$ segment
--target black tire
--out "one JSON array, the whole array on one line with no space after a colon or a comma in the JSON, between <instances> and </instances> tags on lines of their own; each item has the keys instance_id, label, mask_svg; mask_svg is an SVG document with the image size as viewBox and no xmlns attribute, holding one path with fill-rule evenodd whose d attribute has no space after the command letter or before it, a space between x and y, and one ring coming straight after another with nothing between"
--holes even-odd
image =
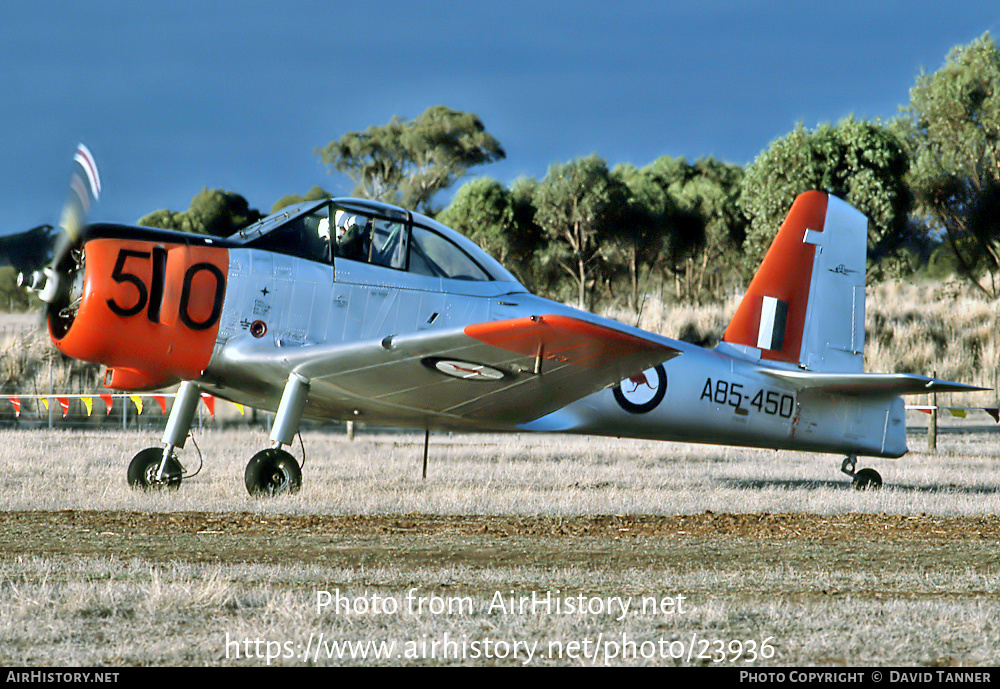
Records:
<instances>
[{"instance_id":1,"label":"black tire","mask_svg":"<svg viewBox=\"0 0 1000 689\"><path fill-rule=\"evenodd\" d=\"M245 484L249 493L254 496L268 496L282 494L295 494L300 490L302 481L301 470L295 459L286 451L271 448L261 451L252 457L245 470Z\"/></svg>"},{"instance_id":2,"label":"black tire","mask_svg":"<svg viewBox=\"0 0 1000 689\"><path fill-rule=\"evenodd\" d=\"M141 451L131 460L127 473L129 485L133 488L145 490L167 488L175 490L180 486L184 469L171 454L166 467L166 477L164 481L157 480L158 469L163 455L163 448L151 447Z\"/></svg>"},{"instance_id":3,"label":"black tire","mask_svg":"<svg viewBox=\"0 0 1000 689\"><path fill-rule=\"evenodd\" d=\"M882 479L880 475L876 470L869 468L864 468L854 474L853 481L853 485L856 490L876 490L882 487Z\"/></svg>"}]
</instances>

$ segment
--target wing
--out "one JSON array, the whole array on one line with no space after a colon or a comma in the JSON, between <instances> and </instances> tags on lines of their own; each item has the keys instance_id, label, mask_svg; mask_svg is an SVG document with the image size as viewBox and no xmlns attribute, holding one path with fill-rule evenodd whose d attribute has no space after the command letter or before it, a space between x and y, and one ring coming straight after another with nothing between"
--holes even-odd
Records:
<instances>
[{"instance_id":1,"label":"wing","mask_svg":"<svg viewBox=\"0 0 1000 689\"><path fill-rule=\"evenodd\" d=\"M802 390L810 389L859 396L874 396L924 394L935 392L958 392L979 391L989 389L980 387L913 374L891 373L823 373L774 369L763 369L765 374L793 385Z\"/></svg>"},{"instance_id":2,"label":"wing","mask_svg":"<svg viewBox=\"0 0 1000 689\"><path fill-rule=\"evenodd\" d=\"M382 340L340 345L313 345L265 351L235 348L226 356L230 364L245 370L270 368L272 385L284 377L275 369L292 370L310 380L309 403L330 415L357 408L367 420L427 419L431 415L498 428L530 421L680 354L679 350L662 342L568 316L548 315L481 323L448 331L431 331L387 337Z\"/></svg>"}]
</instances>

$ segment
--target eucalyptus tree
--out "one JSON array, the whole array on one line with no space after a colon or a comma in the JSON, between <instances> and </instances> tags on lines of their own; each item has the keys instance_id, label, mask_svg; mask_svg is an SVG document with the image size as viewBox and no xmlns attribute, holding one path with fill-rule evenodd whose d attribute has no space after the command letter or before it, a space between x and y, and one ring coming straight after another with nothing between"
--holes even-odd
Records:
<instances>
[{"instance_id":1,"label":"eucalyptus tree","mask_svg":"<svg viewBox=\"0 0 1000 689\"><path fill-rule=\"evenodd\" d=\"M349 132L316 151L325 164L348 176L355 185L353 195L401 205L414 210L433 212L432 199L437 192L450 186L467 174L469 168L497 161L505 157L505 152L496 139L486 131L478 116L439 105L430 108L412 121L394 116L387 124L369 127L366 131Z\"/></svg>"},{"instance_id":2,"label":"eucalyptus tree","mask_svg":"<svg viewBox=\"0 0 1000 689\"><path fill-rule=\"evenodd\" d=\"M229 236L241 228L262 218L262 214L255 209L250 208L248 201L242 196L231 191L204 188L194 196L187 211L158 210L145 216L138 221L138 225L218 236Z\"/></svg>"},{"instance_id":3,"label":"eucalyptus tree","mask_svg":"<svg viewBox=\"0 0 1000 689\"><path fill-rule=\"evenodd\" d=\"M848 117L836 125L824 124L811 131L798 124L791 133L775 141L746 169L741 186L739 205L749 222L743 244L745 267L751 270L759 264L797 195L812 189L830 192L848 202L868 217L868 254L870 263L894 256L900 251L907 236L911 196L905 180L909 158L895 130L878 122L870 122Z\"/></svg>"},{"instance_id":4,"label":"eucalyptus tree","mask_svg":"<svg viewBox=\"0 0 1000 689\"><path fill-rule=\"evenodd\" d=\"M910 93L910 102L896 125L911 155L912 163L908 180L914 193L916 217L933 231L943 231L961 272L982 292L994 298L1000 295L996 274L1000 267L1000 105L1000 52L994 39L987 33L965 46L957 46L948 55L944 66L932 74L921 73ZM985 271L990 278L984 285L979 279Z\"/></svg>"},{"instance_id":5,"label":"eucalyptus tree","mask_svg":"<svg viewBox=\"0 0 1000 689\"><path fill-rule=\"evenodd\" d=\"M546 177L538 183L534 193L535 219L547 242L542 259L553 264L574 283L579 308L584 309L591 308L593 290L608 251L627 228L626 208L629 196L628 187L608 169L605 161L594 154L565 163L550 166Z\"/></svg>"}]
</instances>

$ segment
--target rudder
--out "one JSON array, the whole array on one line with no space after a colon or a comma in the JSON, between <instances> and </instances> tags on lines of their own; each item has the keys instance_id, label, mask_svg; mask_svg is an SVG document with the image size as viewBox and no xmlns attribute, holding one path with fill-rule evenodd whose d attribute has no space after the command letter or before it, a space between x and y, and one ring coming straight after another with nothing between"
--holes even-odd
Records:
<instances>
[{"instance_id":1,"label":"rudder","mask_svg":"<svg viewBox=\"0 0 1000 689\"><path fill-rule=\"evenodd\" d=\"M746 348L746 352L763 360L793 364L811 371L860 372L863 368L865 279L867 235L867 218L847 203L823 192L809 191L797 197L763 260L723 338L724 342Z\"/></svg>"}]
</instances>

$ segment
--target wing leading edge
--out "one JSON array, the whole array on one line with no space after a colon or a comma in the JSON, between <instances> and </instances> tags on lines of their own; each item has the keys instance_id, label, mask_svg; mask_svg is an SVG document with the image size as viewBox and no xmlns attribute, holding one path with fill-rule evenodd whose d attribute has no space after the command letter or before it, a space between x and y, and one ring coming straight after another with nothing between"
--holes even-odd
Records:
<instances>
[{"instance_id":1,"label":"wing leading edge","mask_svg":"<svg viewBox=\"0 0 1000 689\"><path fill-rule=\"evenodd\" d=\"M525 423L681 354L679 350L661 342L568 316L544 315L475 324L458 329L390 336L377 341L335 345L308 345L276 351L258 349L252 345L233 347L225 357L231 366L270 369L273 382L290 370L310 380L309 403L324 415L350 409L370 420L401 421L443 416L457 426L467 421L499 428Z\"/></svg>"}]
</instances>

